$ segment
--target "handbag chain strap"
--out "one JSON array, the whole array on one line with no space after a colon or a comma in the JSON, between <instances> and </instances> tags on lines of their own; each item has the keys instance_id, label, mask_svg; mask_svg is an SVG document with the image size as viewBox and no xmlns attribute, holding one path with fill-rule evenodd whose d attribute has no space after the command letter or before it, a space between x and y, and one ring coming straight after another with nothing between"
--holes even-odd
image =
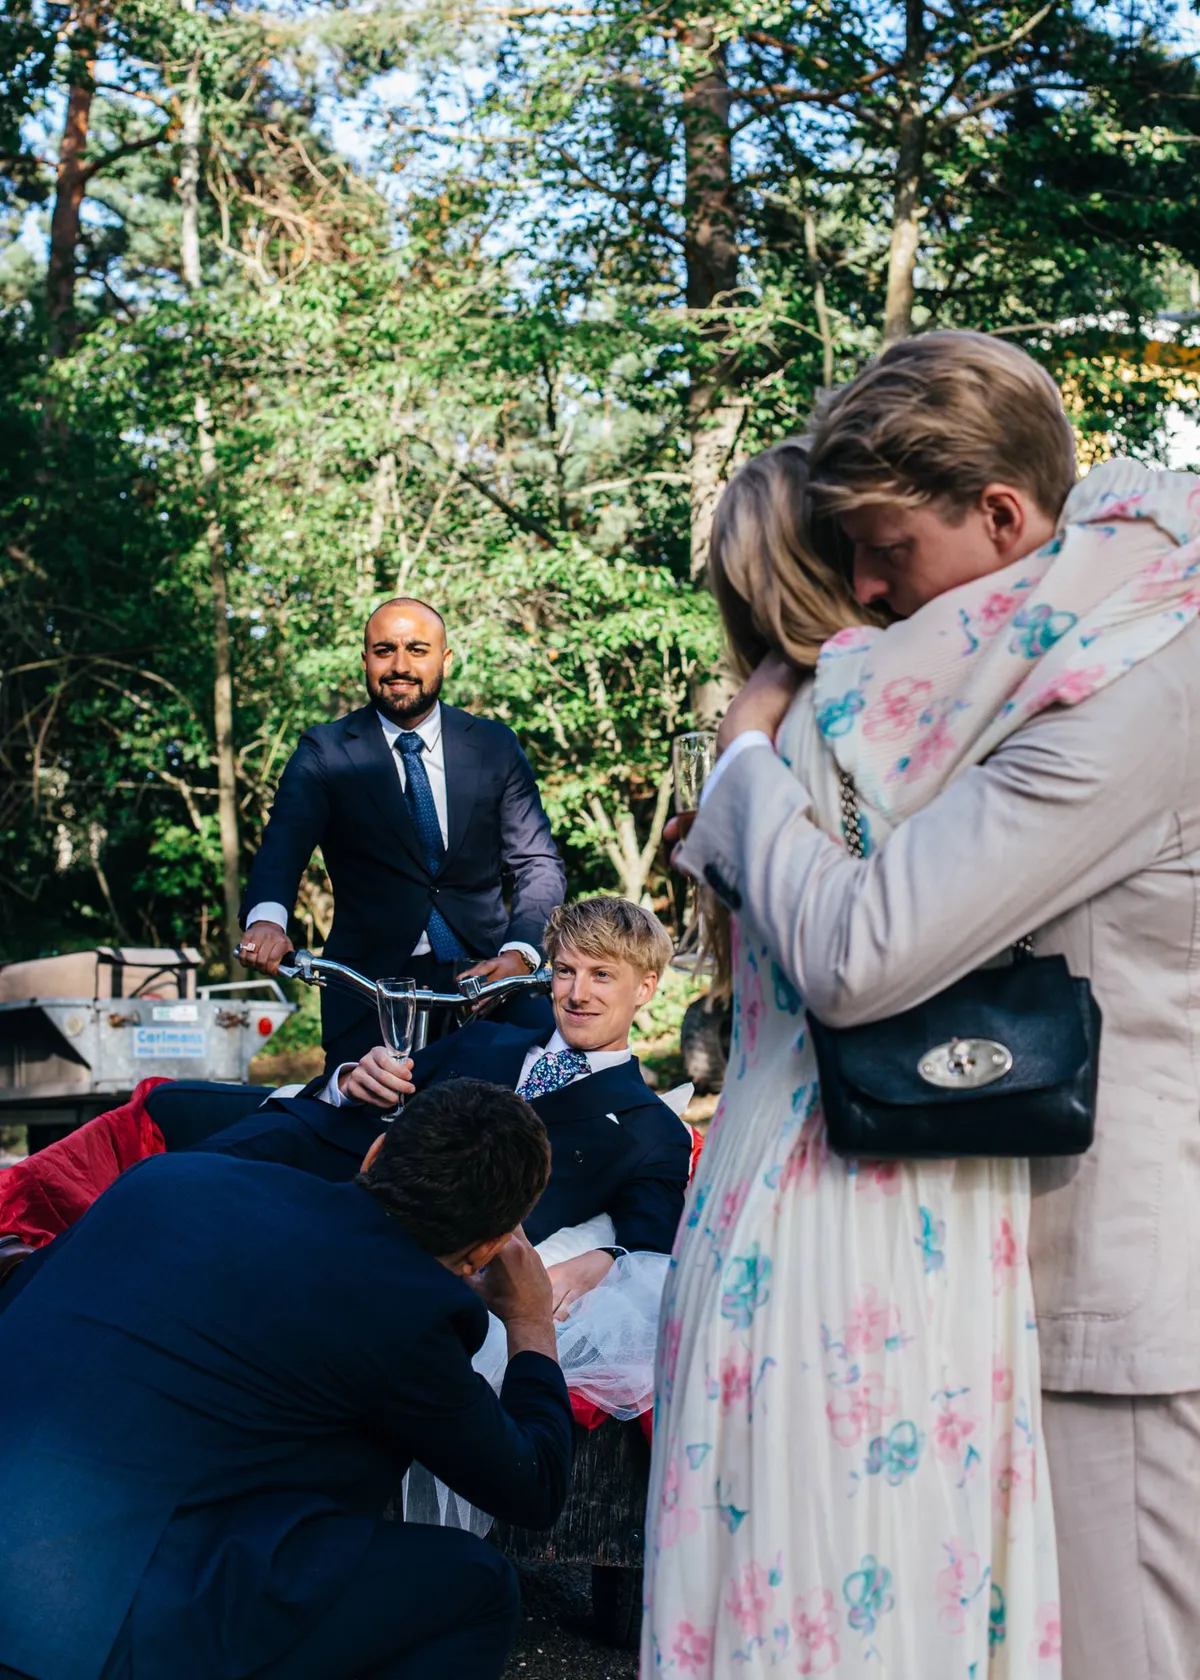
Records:
<instances>
[{"instance_id":1,"label":"handbag chain strap","mask_svg":"<svg viewBox=\"0 0 1200 1680\"><path fill-rule=\"evenodd\" d=\"M842 825L847 849L851 856L859 860L865 859L866 854L864 831L855 788L852 778L843 769L838 769ZM1020 960L1034 957L1034 937L1031 933L1016 941L1013 947L1015 959Z\"/></svg>"}]
</instances>

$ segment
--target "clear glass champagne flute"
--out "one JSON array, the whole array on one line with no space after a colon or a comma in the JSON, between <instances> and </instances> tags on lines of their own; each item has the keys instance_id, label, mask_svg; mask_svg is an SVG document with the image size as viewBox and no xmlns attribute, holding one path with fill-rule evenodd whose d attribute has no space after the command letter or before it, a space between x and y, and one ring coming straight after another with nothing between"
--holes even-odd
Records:
<instances>
[{"instance_id":1,"label":"clear glass champagne flute","mask_svg":"<svg viewBox=\"0 0 1200 1680\"><path fill-rule=\"evenodd\" d=\"M692 731L676 736L672 746L675 812L680 819L681 838L685 838L699 808L700 793L716 759L716 734L711 731ZM694 887L686 877L679 876L676 887L676 915L682 933L671 966L694 973L700 967L704 938L699 906Z\"/></svg>"},{"instance_id":2,"label":"clear glass champagne flute","mask_svg":"<svg viewBox=\"0 0 1200 1680\"><path fill-rule=\"evenodd\" d=\"M691 731L675 737L672 748L672 757L674 781L674 802L676 814L684 818L694 818L698 810L701 790L714 765L716 754L716 734L711 731Z\"/></svg>"},{"instance_id":3,"label":"clear glass champagne flute","mask_svg":"<svg viewBox=\"0 0 1200 1680\"><path fill-rule=\"evenodd\" d=\"M414 1035L416 1014L416 982L412 977L381 978L375 983L380 1024L385 1046L392 1060L400 1064L410 1057ZM381 1120L388 1122L398 1118L403 1110L403 1098L399 1098L394 1109L381 1113Z\"/></svg>"}]
</instances>

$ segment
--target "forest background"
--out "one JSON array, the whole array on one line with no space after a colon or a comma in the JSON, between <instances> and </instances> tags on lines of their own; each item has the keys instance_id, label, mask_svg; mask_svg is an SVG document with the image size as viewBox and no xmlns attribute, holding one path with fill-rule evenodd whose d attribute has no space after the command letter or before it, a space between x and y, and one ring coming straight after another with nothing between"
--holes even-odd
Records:
<instances>
[{"instance_id":1,"label":"forest background","mask_svg":"<svg viewBox=\"0 0 1200 1680\"><path fill-rule=\"evenodd\" d=\"M360 703L359 628L382 595L414 592L443 609L460 659L447 698L511 723L531 757L576 890L614 889L673 908L657 855L669 796L669 741L711 706L720 645L702 574L713 503L740 458L802 428L815 394L906 333L958 325L1010 336L1044 362L1067 391L1085 462L1116 450L1187 466L1200 360L1200 90L1190 15L1134 0L1125 4L718 0L421 0L241 7L209 0L5 0L0 53L0 961L100 943L200 944L216 979L229 968L238 891L282 766L303 728ZM297 912L308 943L321 944L332 907L319 857L305 879Z\"/></svg>"}]
</instances>

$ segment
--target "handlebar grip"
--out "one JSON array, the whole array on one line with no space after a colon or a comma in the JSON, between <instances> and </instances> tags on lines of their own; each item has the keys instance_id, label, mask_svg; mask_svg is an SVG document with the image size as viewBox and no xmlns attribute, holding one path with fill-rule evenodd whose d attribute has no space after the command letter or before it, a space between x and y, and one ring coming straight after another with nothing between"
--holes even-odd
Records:
<instances>
[{"instance_id":1,"label":"handlebar grip","mask_svg":"<svg viewBox=\"0 0 1200 1680\"><path fill-rule=\"evenodd\" d=\"M306 950L293 950L291 954L291 962L283 961L278 965L277 974L286 979L300 979L308 982L313 978L311 973L312 955Z\"/></svg>"}]
</instances>

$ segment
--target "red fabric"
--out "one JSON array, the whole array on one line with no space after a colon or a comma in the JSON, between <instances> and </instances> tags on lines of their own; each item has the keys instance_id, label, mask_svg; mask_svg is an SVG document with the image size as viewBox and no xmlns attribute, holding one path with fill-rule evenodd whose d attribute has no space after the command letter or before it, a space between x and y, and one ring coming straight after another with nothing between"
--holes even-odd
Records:
<instances>
[{"instance_id":1,"label":"red fabric","mask_svg":"<svg viewBox=\"0 0 1200 1680\"><path fill-rule=\"evenodd\" d=\"M610 1415L574 1391L569 1391L573 1415L576 1422L586 1429L593 1430L609 1419ZM647 1409L637 1420L641 1427L648 1443L652 1443L652 1410Z\"/></svg>"},{"instance_id":2,"label":"red fabric","mask_svg":"<svg viewBox=\"0 0 1200 1680\"><path fill-rule=\"evenodd\" d=\"M94 1201L126 1168L149 1156L164 1152L163 1138L145 1110L144 1099L151 1090L168 1080L153 1076L139 1082L127 1104L92 1119L70 1135L0 1173L0 1233L19 1235L34 1248L41 1247L76 1221Z\"/></svg>"},{"instance_id":3,"label":"red fabric","mask_svg":"<svg viewBox=\"0 0 1200 1680\"><path fill-rule=\"evenodd\" d=\"M685 1122L692 1139L688 1178L690 1184L704 1146L705 1134L695 1125Z\"/></svg>"}]
</instances>

